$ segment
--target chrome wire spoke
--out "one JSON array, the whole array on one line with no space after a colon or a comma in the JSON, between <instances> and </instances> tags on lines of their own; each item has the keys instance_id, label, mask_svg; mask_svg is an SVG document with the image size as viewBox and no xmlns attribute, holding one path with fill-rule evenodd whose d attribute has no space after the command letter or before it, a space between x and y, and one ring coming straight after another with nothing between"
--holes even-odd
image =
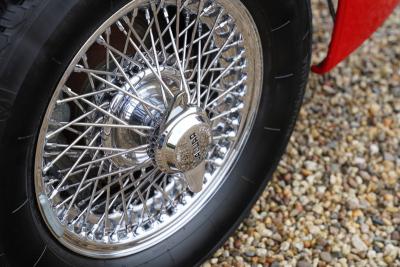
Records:
<instances>
[{"instance_id":1,"label":"chrome wire spoke","mask_svg":"<svg viewBox=\"0 0 400 267\"><path fill-rule=\"evenodd\" d=\"M87 153L88 153L89 149L85 149L81 154L79 157L72 166L66 175L62 178L60 182L50 195L50 199L52 199L57 193L58 195L58 191L67 180L68 179L75 168L82 160ZM59 160L65 155L65 153L69 151L73 146L75 144L88 133L91 129L90 127L88 130L87 130L81 135L70 144L72 145L67 146L64 150L64 151L59 154L54 160L49 163L44 170L44 172L46 172L46 168L50 168ZM99 132L90 142L88 146L90 148L100 136Z\"/></svg>"},{"instance_id":2,"label":"chrome wire spoke","mask_svg":"<svg viewBox=\"0 0 400 267\"><path fill-rule=\"evenodd\" d=\"M130 31L139 43L140 44L140 48L144 50L144 51L147 55L151 55L151 53L145 44L143 40L136 31L133 27L133 26L130 22L128 17L126 15L123 19L128 27ZM134 43L133 39L131 39L131 37L127 35L126 36L130 43ZM151 57L150 59L154 62L158 59ZM125 28L122 28L125 30L121 31L125 34L126 32ZM123 24L119 24L120 26Z\"/></svg>"},{"instance_id":3,"label":"chrome wire spoke","mask_svg":"<svg viewBox=\"0 0 400 267\"><path fill-rule=\"evenodd\" d=\"M104 157L100 158L96 160L90 161L83 164L77 166L76 169L77 169L88 166L89 164L93 163L97 163L102 162L106 160L109 160L116 157L124 155L128 153L129 153L146 149L150 146L146 144L139 147L136 147L132 149L122 149L123 151ZM69 170L70 169L63 169L65 170L60 170L57 172L62 173L63 173ZM102 147L98 149L101 150L105 150ZM117 150L119 150L118 148Z\"/></svg>"},{"instance_id":4,"label":"chrome wire spoke","mask_svg":"<svg viewBox=\"0 0 400 267\"><path fill-rule=\"evenodd\" d=\"M45 146L52 148L70 148L70 150L89 150L102 151L121 152L127 153L127 151L126 149L107 147L93 147L89 146L69 145L61 144L49 143Z\"/></svg>"},{"instance_id":5,"label":"chrome wire spoke","mask_svg":"<svg viewBox=\"0 0 400 267\"><path fill-rule=\"evenodd\" d=\"M153 32L152 28L150 27L151 23L150 13L148 9L146 9L146 19L148 24L149 30L152 46L152 50L155 60L156 67L158 76L162 76L161 74L158 56L157 54L157 50L154 39ZM168 107L168 101L166 97L165 89L162 85L161 88L161 90L164 103L165 107Z\"/></svg>"},{"instance_id":6,"label":"chrome wire spoke","mask_svg":"<svg viewBox=\"0 0 400 267\"><path fill-rule=\"evenodd\" d=\"M96 180L94 184L93 188L91 191L89 202L86 208L77 216L73 222L75 223L84 215L85 215L84 219L84 223L87 224L88 222L88 218L92 209L92 206L95 200L95 196L99 181L100 180ZM102 160L99 168L97 172L97 175L99 175L102 173L104 165L105 160Z\"/></svg>"},{"instance_id":7,"label":"chrome wire spoke","mask_svg":"<svg viewBox=\"0 0 400 267\"><path fill-rule=\"evenodd\" d=\"M124 32L126 38L123 51L122 53L125 55L127 54L129 46L129 42L131 37L132 32L129 27L128 33ZM129 25L133 25L138 14L138 9L135 9L132 13L131 11L132 18L129 22ZM121 58L121 64L123 64L125 59L123 58Z\"/></svg>"},{"instance_id":8,"label":"chrome wire spoke","mask_svg":"<svg viewBox=\"0 0 400 267\"><path fill-rule=\"evenodd\" d=\"M195 43L195 37L198 32L202 33L200 32L202 31L198 31L199 24L200 20L201 13L203 9L204 5L204 0L199 0L198 7L197 15L195 20L195 24L194 28L192 32L192 35L188 50L187 55L191 55L192 54L192 50ZM189 61L186 61L184 67L186 69L188 65ZM185 47L184 49L186 49ZM199 58L198 60L200 60ZM200 36L199 37L200 39Z\"/></svg>"},{"instance_id":9,"label":"chrome wire spoke","mask_svg":"<svg viewBox=\"0 0 400 267\"><path fill-rule=\"evenodd\" d=\"M150 107L159 111L160 109L147 102L130 92L128 92L121 88L115 85L100 77L95 74L91 73L90 75L101 82L108 85L112 87L116 90L125 94L140 102L145 106L146 106Z\"/></svg>"},{"instance_id":10,"label":"chrome wire spoke","mask_svg":"<svg viewBox=\"0 0 400 267\"><path fill-rule=\"evenodd\" d=\"M162 0L159 5L159 8L156 7L155 1L150 1L150 6L153 14L153 18L158 36L159 37L158 40L161 46L161 50L164 60L166 57L166 53L167 55L166 49L163 38L163 34L162 34L160 25L158 17L159 12L160 12L164 5L164 0ZM171 29L171 25L167 26L168 31L169 30ZM150 30L151 30L150 26L149 29Z\"/></svg>"},{"instance_id":11,"label":"chrome wire spoke","mask_svg":"<svg viewBox=\"0 0 400 267\"><path fill-rule=\"evenodd\" d=\"M93 164L90 164L84 175L77 188L75 193L66 199L61 205L65 205L69 200L70 202L66 211L64 214L63 222L66 218L67 215L68 217L69 212L74 204L78 195L85 189L82 189L83 186L92 168ZM98 155L99 151L96 151L92 158L93 161Z\"/></svg>"},{"instance_id":12,"label":"chrome wire spoke","mask_svg":"<svg viewBox=\"0 0 400 267\"><path fill-rule=\"evenodd\" d=\"M183 84L188 100L186 101L190 102L191 98L191 97L188 85L187 84L187 80L185 79L184 68L180 59L178 50L174 41L174 35L171 28L168 29L170 35L172 47L173 47L173 51L175 55L176 63L178 67L181 77L181 83ZM169 17L169 15L167 9L164 8L163 12L166 22L168 23L170 22Z\"/></svg>"},{"instance_id":13,"label":"chrome wire spoke","mask_svg":"<svg viewBox=\"0 0 400 267\"><path fill-rule=\"evenodd\" d=\"M95 193L94 204L104 193L105 192L109 192L112 185L116 184L118 182L122 179L123 179L127 178L122 189L112 195L108 195L108 207L110 204L109 200L112 199L112 203L113 203L117 200L119 195L127 191L132 188L134 188L132 194L136 194L140 192L141 186L135 186L135 184L131 183L130 182L128 186L129 178L129 174L127 174L120 177L118 177L118 180L113 182L113 184L110 183L109 185L96 192ZM107 199L106 199L92 207L92 209L96 210L105 205L107 205ZM149 175L141 179L147 181L146 178L153 177L151 176L155 173L153 172L152 171ZM99 218L98 224L102 222L106 216L104 213L100 219ZM142 186L145 183L141 183Z\"/></svg>"},{"instance_id":14,"label":"chrome wire spoke","mask_svg":"<svg viewBox=\"0 0 400 267\"><path fill-rule=\"evenodd\" d=\"M161 76L158 75L157 71L146 56L143 53L135 42L131 39L130 38L130 43L134 48L137 52L142 60L144 61L146 65L153 73L162 86L164 87L166 91L173 95L171 91L165 83ZM131 62L135 62L135 61L125 55L115 48L105 43L106 42L100 41L102 42L100 43L109 48L109 49L128 61ZM125 32L125 30L122 24L118 20L117 24L118 28L122 31Z\"/></svg>"},{"instance_id":15,"label":"chrome wire spoke","mask_svg":"<svg viewBox=\"0 0 400 267\"><path fill-rule=\"evenodd\" d=\"M57 135L59 133L73 125L73 124L78 122L81 121L89 116L95 112L95 110L92 110L80 116L72 121L57 129L53 131L48 132L46 136L46 139L49 140L53 137ZM99 107L103 107L107 104L104 104Z\"/></svg>"},{"instance_id":16,"label":"chrome wire spoke","mask_svg":"<svg viewBox=\"0 0 400 267\"><path fill-rule=\"evenodd\" d=\"M83 67L80 65L78 66L81 66L81 69L85 69L84 68L89 69L89 66L87 56L85 53L82 57L82 61L84 65L84 67ZM95 85L93 80L90 76L88 72L86 72L88 75L89 82L92 89L93 90L95 90Z\"/></svg>"},{"instance_id":17,"label":"chrome wire spoke","mask_svg":"<svg viewBox=\"0 0 400 267\"><path fill-rule=\"evenodd\" d=\"M123 77L123 74L101 70L90 69L81 65L77 65L75 69L75 72L81 72L85 73L89 75L88 77L90 81L90 83L92 87L92 88L96 87L94 85L93 77L90 76L91 73L98 75L104 75L109 76L107 77L114 76Z\"/></svg>"},{"instance_id":18,"label":"chrome wire spoke","mask_svg":"<svg viewBox=\"0 0 400 267\"><path fill-rule=\"evenodd\" d=\"M87 126L100 127L105 128L103 127L112 128L124 128L128 129L147 130L154 130L154 127L139 125L129 125L111 124L92 123L74 123L70 126ZM62 125L70 124L67 122L60 122L57 124Z\"/></svg>"},{"instance_id":19,"label":"chrome wire spoke","mask_svg":"<svg viewBox=\"0 0 400 267\"><path fill-rule=\"evenodd\" d=\"M119 70L130 87L131 88L135 88L135 87L130 80L130 79L125 72L122 67L118 62L117 60L111 51L110 50L109 54L114 62L117 66L118 70ZM145 102L144 108L147 114L149 114L152 118L152 115L149 110L147 106L148 105L155 109L159 111L161 111L161 109L151 104ZM135 90L136 94L136 98L137 96L139 100L140 99L137 95L137 93Z\"/></svg>"},{"instance_id":20,"label":"chrome wire spoke","mask_svg":"<svg viewBox=\"0 0 400 267\"><path fill-rule=\"evenodd\" d=\"M72 97L65 98L63 99L57 100L57 104L61 104L66 103L68 102L77 100L89 97L92 97L97 95L106 93L115 91L116 89L111 88L107 88L107 89L97 91L89 93L79 95ZM87 115L87 112L86 114L83 115ZM91 75L90 76L91 78Z\"/></svg>"},{"instance_id":21,"label":"chrome wire spoke","mask_svg":"<svg viewBox=\"0 0 400 267\"><path fill-rule=\"evenodd\" d=\"M221 9L213 25L213 28L208 32L204 35L208 37L201 51L202 52L198 54L196 60L197 60L196 65L199 69L199 65L201 69L202 67L201 71L205 72L204 70L205 66L201 67L201 57L202 55L206 55L206 51L209 46L213 36L213 34L211 33L215 32L215 31L223 13L224 12L223 9ZM188 79L191 80L192 80L195 73L196 67L193 70L193 74L191 78ZM199 38L199 41L201 41L201 35ZM202 76L200 72L198 72L201 78L201 76ZM199 83L201 84L202 83L198 81L198 83ZM222 68L221 68L222 70L224 69Z\"/></svg>"},{"instance_id":22,"label":"chrome wire spoke","mask_svg":"<svg viewBox=\"0 0 400 267\"><path fill-rule=\"evenodd\" d=\"M183 226L198 212L218 189L246 141L248 129L252 126L260 93L262 63L258 35L251 19L238 0L134 0L105 22L85 43L72 61L57 87L48 107L39 135L35 163L35 188L37 196L48 201L48 206L41 206L46 223L51 229L56 224L62 227L64 236L56 238L76 252L91 257L116 257L129 255L153 245ZM171 136L179 132L184 132L175 146L170 144ZM190 180L195 169L199 170L197 184ZM179 155L181 143L187 145Z\"/></svg>"}]
</instances>

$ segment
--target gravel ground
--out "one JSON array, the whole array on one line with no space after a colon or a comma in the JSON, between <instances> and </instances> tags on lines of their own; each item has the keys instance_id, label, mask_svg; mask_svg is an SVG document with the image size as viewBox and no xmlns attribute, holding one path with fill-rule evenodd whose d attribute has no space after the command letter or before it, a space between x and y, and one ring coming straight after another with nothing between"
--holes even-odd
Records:
<instances>
[{"instance_id":1,"label":"gravel ground","mask_svg":"<svg viewBox=\"0 0 400 267\"><path fill-rule=\"evenodd\" d=\"M287 151L276 172L272 183L259 200L248 217L236 232L216 254L202 266L296 266L300 267L317 266L400 266L400 77L400 6L382 28L360 49L331 73L323 77L311 74L304 106L301 111L297 127ZM313 0L314 12L314 61L322 60L329 38L330 18L321 1Z\"/></svg>"}]
</instances>

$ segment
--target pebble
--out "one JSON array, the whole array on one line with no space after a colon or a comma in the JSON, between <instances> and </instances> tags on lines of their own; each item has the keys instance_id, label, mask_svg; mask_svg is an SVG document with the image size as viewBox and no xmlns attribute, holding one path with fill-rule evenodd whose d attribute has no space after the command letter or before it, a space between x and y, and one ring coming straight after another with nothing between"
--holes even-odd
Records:
<instances>
[{"instance_id":1,"label":"pebble","mask_svg":"<svg viewBox=\"0 0 400 267\"><path fill-rule=\"evenodd\" d=\"M316 162L310 161L306 161L305 164L306 169L312 171L316 171L318 167L318 164Z\"/></svg>"},{"instance_id":2,"label":"pebble","mask_svg":"<svg viewBox=\"0 0 400 267\"><path fill-rule=\"evenodd\" d=\"M373 224L381 226L385 224L384 223L382 219L380 217L376 216L372 216L371 220L372 219Z\"/></svg>"},{"instance_id":3,"label":"pebble","mask_svg":"<svg viewBox=\"0 0 400 267\"><path fill-rule=\"evenodd\" d=\"M316 234L320 233L320 231L319 227L312 225L311 224L308 228L310 233L314 235L318 235Z\"/></svg>"},{"instance_id":4,"label":"pebble","mask_svg":"<svg viewBox=\"0 0 400 267\"><path fill-rule=\"evenodd\" d=\"M375 144L374 144L370 146L370 151L372 155L375 155L379 153L379 146Z\"/></svg>"},{"instance_id":5,"label":"pebble","mask_svg":"<svg viewBox=\"0 0 400 267\"><path fill-rule=\"evenodd\" d=\"M392 90L391 90L394 97L400 98L400 86L395 86L397 87L392 88Z\"/></svg>"},{"instance_id":6,"label":"pebble","mask_svg":"<svg viewBox=\"0 0 400 267\"><path fill-rule=\"evenodd\" d=\"M290 243L285 241L286 242L284 242L281 244L280 249L282 251L287 251L290 247Z\"/></svg>"},{"instance_id":7,"label":"pebble","mask_svg":"<svg viewBox=\"0 0 400 267\"><path fill-rule=\"evenodd\" d=\"M353 235L351 240L352 242L353 247L357 250L361 252L363 251L367 251L368 249L368 247L358 235Z\"/></svg>"},{"instance_id":8,"label":"pebble","mask_svg":"<svg viewBox=\"0 0 400 267\"><path fill-rule=\"evenodd\" d=\"M260 257L266 257L267 255L267 250L263 248L258 248L256 252L257 256Z\"/></svg>"},{"instance_id":9,"label":"pebble","mask_svg":"<svg viewBox=\"0 0 400 267\"><path fill-rule=\"evenodd\" d=\"M350 198L349 200L348 198L347 205L350 210L354 210L359 208L360 206L359 202L357 198Z\"/></svg>"},{"instance_id":10,"label":"pebble","mask_svg":"<svg viewBox=\"0 0 400 267\"><path fill-rule=\"evenodd\" d=\"M256 252L255 248L254 247L250 247L245 251L245 255L248 257L252 257L255 256Z\"/></svg>"},{"instance_id":11,"label":"pebble","mask_svg":"<svg viewBox=\"0 0 400 267\"><path fill-rule=\"evenodd\" d=\"M304 249L304 243L302 242L296 242L292 245L300 252Z\"/></svg>"},{"instance_id":12,"label":"pebble","mask_svg":"<svg viewBox=\"0 0 400 267\"><path fill-rule=\"evenodd\" d=\"M212 258L211 260L211 264L217 264L218 263L218 259L216 258Z\"/></svg>"},{"instance_id":13,"label":"pebble","mask_svg":"<svg viewBox=\"0 0 400 267\"><path fill-rule=\"evenodd\" d=\"M331 253L327 252L322 252L320 255L320 257L324 262L329 263L333 260L332 259Z\"/></svg>"},{"instance_id":14,"label":"pebble","mask_svg":"<svg viewBox=\"0 0 400 267\"><path fill-rule=\"evenodd\" d=\"M400 232L396 231L394 231L391 235L391 240L396 241L400 241Z\"/></svg>"},{"instance_id":15,"label":"pebble","mask_svg":"<svg viewBox=\"0 0 400 267\"><path fill-rule=\"evenodd\" d=\"M313 266L310 262L302 260L298 262L297 261L296 267L313 267Z\"/></svg>"},{"instance_id":16,"label":"pebble","mask_svg":"<svg viewBox=\"0 0 400 267\"><path fill-rule=\"evenodd\" d=\"M368 234L369 232L369 226L366 224L362 224L361 227L361 232L365 234Z\"/></svg>"}]
</instances>

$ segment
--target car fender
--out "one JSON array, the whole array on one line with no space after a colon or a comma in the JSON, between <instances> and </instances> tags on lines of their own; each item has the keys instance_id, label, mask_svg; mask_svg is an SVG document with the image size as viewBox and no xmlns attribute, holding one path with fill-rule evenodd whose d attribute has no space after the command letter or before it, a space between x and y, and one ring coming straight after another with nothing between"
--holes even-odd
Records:
<instances>
[{"instance_id":1,"label":"car fender","mask_svg":"<svg viewBox=\"0 0 400 267\"><path fill-rule=\"evenodd\" d=\"M326 58L319 64L312 67L312 71L319 74L323 74L329 71L346 58L354 51L377 30L400 2L400 0L339 0L337 11L335 18L335 23L330 45Z\"/></svg>"}]
</instances>

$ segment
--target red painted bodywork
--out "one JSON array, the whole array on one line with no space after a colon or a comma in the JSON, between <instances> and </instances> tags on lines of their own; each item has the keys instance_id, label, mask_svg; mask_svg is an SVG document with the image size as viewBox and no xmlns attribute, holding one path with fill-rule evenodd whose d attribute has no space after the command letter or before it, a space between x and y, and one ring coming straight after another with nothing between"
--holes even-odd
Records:
<instances>
[{"instance_id":1,"label":"red painted bodywork","mask_svg":"<svg viewBox=\"0 0 400 267\"><path fill-rule=\"evenodd\" d=\"M347 57L377 30L400 2L400 0L339 0L338 5L333 33L327 56L321 64L312 67L312 71L319 74L326 73Z\"/></svg>"}]
</instances>

